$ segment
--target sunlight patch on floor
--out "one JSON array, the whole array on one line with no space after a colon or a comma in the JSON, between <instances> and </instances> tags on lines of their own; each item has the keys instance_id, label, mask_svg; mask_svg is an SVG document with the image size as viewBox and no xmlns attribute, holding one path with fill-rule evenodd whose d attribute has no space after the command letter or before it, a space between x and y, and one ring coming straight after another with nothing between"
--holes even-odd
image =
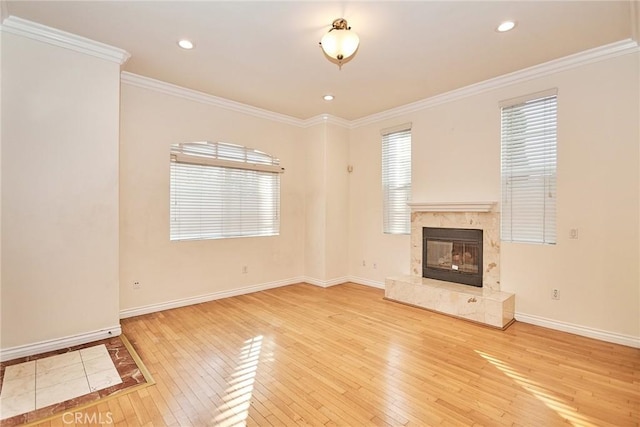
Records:
<instances>
[{"instance_id":1,"label":"sunlight patch on floor","mask_svg":"<svg viewBox=\"0 0 640 427\"><path fill-rule=\"evenodd\" d=\"M260 356L263 340L263 336L257 336L246 341L240 353L238 363L229 381L222 404L218 407L217 414L212 421L215 426L226 427L244 426L248 417L254 383Z\"/></svg>"},{"instance_id":2,"label":"sunlight patch on floor","mask_svg":"<svg viewBox=\"0 0 640 427\"><path fill-rule=\"evenodd\" d=\"M538 383L530 379L526 373L520 372L505 362L495 357L481 351L475 350L475 352L511 379L550 409L557 413L560 417L566 420L569 424L580 426L598 426L587 417L576 412L577 408L568 404L566 401L552 392L538 385Z\"/></svg>"}]
</instances>

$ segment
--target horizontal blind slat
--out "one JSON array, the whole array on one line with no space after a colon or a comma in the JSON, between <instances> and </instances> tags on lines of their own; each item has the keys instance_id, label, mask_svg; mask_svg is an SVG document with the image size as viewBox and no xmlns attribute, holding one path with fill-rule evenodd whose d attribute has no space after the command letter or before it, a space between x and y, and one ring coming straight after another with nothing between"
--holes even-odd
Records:
<instances>
[{"instance_id":1,"label":"horizontal blind slat","mask_svg":"<svg viewBox=\"0 0 640 427\"><path fill-rule=\"evenodd\" d=\"M502 197L501 232L503 240L519 242L553 244L556 240L556 224L555 220L557 151L557 95L533 99L514 105L501 108L501 161Z\"/></svg>"},{"instance_id":2,"label":"horizontal blind slat","mask_svg":"<svg viewBox=\"0 0 640 427\"><path fill-rule=\"evenodd\" d=\"M280 222L280 174L271 172L172 161L170 165L170 240L212 239L234 237L279 235ZM266 164L280 164L277 160L265 153L230 144L218 143L192 143L182 146L189 154ZM174 145L172 151L178 150Z\"/></svg>"},{"instance_id":3,"label":"horizontal blind slat","mask_svg":"<svg viewBox=\"0 0 640 427\"><path fill-rule=\"evenodd\" d=\"M411 197L411 129L406 129L391 133L382 134L382 175L383 197L383 232L393 234L410 234L410 208L408 203Z\"/></svg>"}]
</instances>

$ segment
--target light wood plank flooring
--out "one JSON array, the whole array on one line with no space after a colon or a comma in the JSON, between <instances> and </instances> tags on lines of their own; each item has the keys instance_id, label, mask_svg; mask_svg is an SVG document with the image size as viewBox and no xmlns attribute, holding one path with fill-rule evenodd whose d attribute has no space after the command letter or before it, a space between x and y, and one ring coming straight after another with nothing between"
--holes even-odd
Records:
<instances>
[{"instance_id":1,"label":"light wood plank flooring","mask_svg":"<svg viewBox=\"0 0 640 427\"><path fill-rule=\"evenodd\" d=\"M528 426L587 425L637 426L640 419L640 349L634 349L516 322L506 331L495 330L431 312L383 300L383 291L350 283L326 289L300 284L123 320L123 329L158 384L82 410L124 426L294 425L337 426L518 425ZM61 416L40 426L67 426Z\"/></svg>"}]
</instances>

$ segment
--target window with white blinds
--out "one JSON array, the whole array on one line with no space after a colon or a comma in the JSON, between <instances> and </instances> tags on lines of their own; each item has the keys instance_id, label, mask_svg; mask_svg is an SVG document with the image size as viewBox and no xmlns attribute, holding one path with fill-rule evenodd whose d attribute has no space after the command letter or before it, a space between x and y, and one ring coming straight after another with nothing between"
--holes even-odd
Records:
<instances>
[{"instance_id":1,"label":"window with white blinds","mask_svg":"<svg viewBox=\"0 0 640 427\"><path fill-rule=\"evenodd\" d=\"M265 153L237 145L218 142L192 142L172 145L170 167L170 240L217 239L221 238L278 235L280 224L280 174L284 171L279 165L279 160Z\"/></svg>"},{"instance_id":2,"label":"window with white blinds","mask_svg":"<svg viewBox=\"0 0 640 427\"><path fill-rule=\"evenodd\" d=\"M556 244L556 179L557 157L557 96L554 92L548 94L538 95L533 98L510 105L502 105L501 122L501 172L502 194L501 219L501 238L505 241L531 243Z\"/></svg>"},{"instance_id":3,"label":"window with white blinds","mask_svg":"<svg viewBox=\"0 0 640 427\"><path fill-rule=\"evenodd\" d=\"M396 128L382 131L382 175L383 197L383 232L391 234L410 234L410 208L407 203L411 200L411 125L407 124Z\"/></svg>"}]
</instances>

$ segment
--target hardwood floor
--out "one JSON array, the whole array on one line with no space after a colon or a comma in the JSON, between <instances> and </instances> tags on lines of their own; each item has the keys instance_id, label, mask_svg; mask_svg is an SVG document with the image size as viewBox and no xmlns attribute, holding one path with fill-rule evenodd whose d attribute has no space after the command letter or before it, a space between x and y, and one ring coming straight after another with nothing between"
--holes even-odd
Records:
<instances>
[{"instance_id":1,"label":"hardwood floor","mask_svg":"<svg viewBox=\"0 0 640 427\"><path fill-rule=\"evenodd\" d=\"M223 426L249 425L270 426L300 425L335 426L518 425L528 426L591 425L637 426L640 419L640 350L608 343L517 322L504 332L381 299L384 291L350 283L326 289L300 284L122 320L123 329L158 384L82 410L118 425ZM61 416L40 426L67 426Z\"/></svg>"}]
</instances>

